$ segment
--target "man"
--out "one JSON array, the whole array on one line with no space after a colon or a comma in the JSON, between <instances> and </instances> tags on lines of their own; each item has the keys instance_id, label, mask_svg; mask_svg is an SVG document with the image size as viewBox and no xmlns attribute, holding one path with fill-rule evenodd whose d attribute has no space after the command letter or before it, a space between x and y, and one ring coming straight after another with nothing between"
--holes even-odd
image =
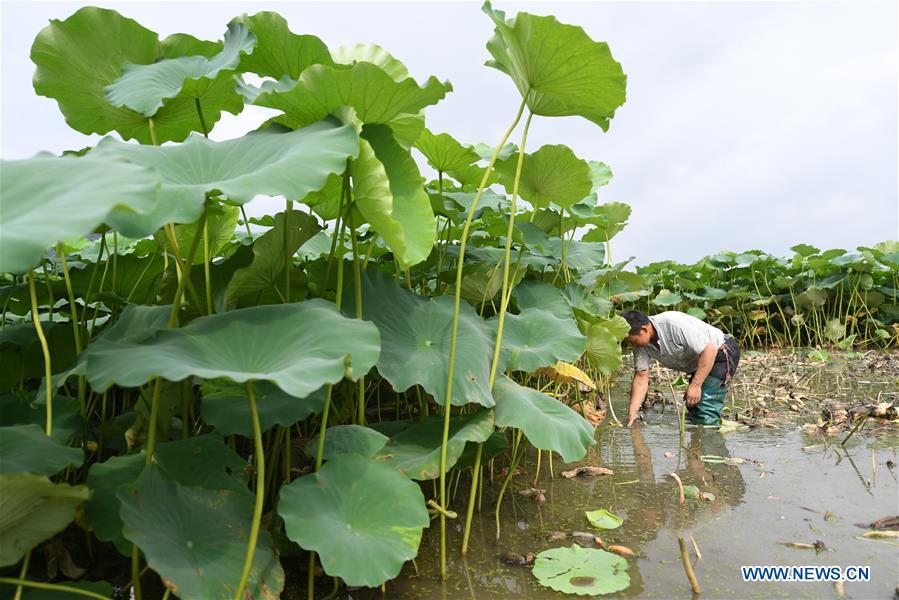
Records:
<instances>
[{"instance_id":1,"label":"man","mask_svg":"<svg viewBox=\"0 0 899 600\"><path fill-rule=\"evenodd\" d=\"M727 387L739 364L740 350L736 341L719 329L685 313L669 311L650 317L639 311L624 311L621 315L629 323L630 329L627 339L633 347L634 365L635 372L631 388L631 396L627 426L631 426L637 418L648 389L650 358L654 359L669 368L691 374L689 387L684 395L691 423L706 425L719 425Z\"/></svg>"}]
</instances>

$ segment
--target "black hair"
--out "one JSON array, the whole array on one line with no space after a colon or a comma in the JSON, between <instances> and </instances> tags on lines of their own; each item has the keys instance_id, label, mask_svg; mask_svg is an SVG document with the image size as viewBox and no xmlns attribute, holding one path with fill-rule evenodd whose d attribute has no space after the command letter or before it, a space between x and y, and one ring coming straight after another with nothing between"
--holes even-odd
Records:
<instances>
[{"instance_id":1,"label":"black hair","mask_svg":"<svg viewBox=\"0 0 899 600\"><path fill-rule=\"evenodd\" d=\"M622 312L620 316L626 320L630 326L630 330L628 335L634 335L640 332L640 329L644 326L650 324L648 316L644 312L633 310L629 310Z\"/></svg>"}]
</instances>

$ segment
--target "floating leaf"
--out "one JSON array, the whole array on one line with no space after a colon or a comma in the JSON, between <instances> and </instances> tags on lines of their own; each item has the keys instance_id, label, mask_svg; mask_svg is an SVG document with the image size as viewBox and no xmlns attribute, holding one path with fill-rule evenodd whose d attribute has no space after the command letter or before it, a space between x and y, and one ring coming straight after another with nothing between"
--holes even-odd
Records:
<instances>
[{"instance_id":1,"label":"floating leaf","mask_svg":"<svg viewBox=\"0 0 899 600\"><path fill-rule=\"evenodd\" d=\"M419 383L441 406L445 403L453 309L453 298L445 296L426 300L402 288L389 276L370 268L362 273L363 318L374 322L381 334L381 354L378 360L378 371L396 390L402 392ZM490 358L492 354L493 340L486 325L470 305L460 306L452 404L458 406L474 403L489 407L495 405L488 386ZM352 287L345 292L343 304L346 314L355 315L355 299Z\"/></svg>"},{"instance_id":2,"label":"floating leaf","mask_svg":"<svg viewBox=\"0 0 899 600\"><path fill-rule=\"evenodd\" d=\"M586 511L586 516L589 523L594 527L602 529L615 529L621 526L623 519L611 513L604 509L599 509L592 511Z\"/></svg>"},{"instance_id":3,"label":"floating leaf","mask_svg":"<svg viewBox=\"0 0 899 600\"><path fill-rule=\"evenodd\" d=\"M374 458L385 463L408 477L418 480L434 479L440 476L440 462L443 426L443 416L435 416L411 425L395 435L378 451ZM448 437L446 466L449 471L462 454L468 442L480 443L486 441L493 434L494 418L493 412L488 410L480 410L469 415L459 416L451 419Z\"/></svg>"},{"instance_id":4,"label":"floating leaf","mask_svg":"<svg viewBox=\"0 0 899 600\"><path fill-rule=\"evenodd\" d=\"M326 383L336 383L344 378L346 370L345 357L350 356L353 370L359 375L366 373L373 365L379 354L378 330L370 323L342 317L330 303L316 299L300 303L252 307L200 318L179 329L159 331L152 337L137 343L109 342L92 352L88 362L87 377L94 391L101 392L114 383L127 387L141 386L155 375L171 381L179 381L191 375L207 378L226 377L237 382L269 380L293 397L304 398Z\"/></svg>"},{"instance_id":5,"label":"floating leaf","mask_svg":"<svg viewBox=\"0 0 899 600\"><path fill-rule=\"evenodd\" d=\"M156 205L159 177L151 169L94 156L76 158L39 156L27 160L2 161L0 226L3 232L0 248L0 272L23 273L37 263L45 250L59 240L89 234L116 209L140 216L150 213ZM153 232L147 229L142 235Z\"/></svg>"},{"instance_id":6,"label":"floating leaf","mask_svg":"<svg viewBox=\"0 0 899 600\"><path fill-rule=\"evenodd\" d=\"M562 477L570 479L579 476L594 476L613 475L614 471L605 467L589 466L581 466L575 468L575 469L561 472Z\"/></svg>"},{"instance_id":7,"label":"floating leaf","mask_svg":"<svg viewBox=\"0 0 899 600\"><path fill-rule=\"evenodd\" d=\"M558 361L573 361L578 359L584 350L585 338L578 330L573 318L561 319L556 317L551 313L537 308L523 309L519 315L509 314L505 316L502 344L502 361L499 371L521 371L530 372L542 367L553 365ZM488 321L496 328L497 317Z\"/></svg>"},{"instance_id":8,"label":"floating leaf","mask_svg":"<svg viewBox=\"0 0 899 600\"><path fill-rule=\"evenodd\" d=\"M527 98L528 109L535 114L545 116L560 116L579 115L607 130L616 109L624 103L626 79L619 63L614 60L606 43L595 42L579 27L560 23L552 16L538 16L519 12L514 18L507 20L503 11L494 10L489 1L484 3L483 10L492 20L495 26L494 35L486 45L493 59L485 64L507 74L512 78L521 95Z\"/></svg>"},{"instance_id":9,"label":"floating leaf","mask_svg":"<svg viewBox=\"0 0 899 600\"><path fill-rule=\"evenodd\" d=\"M576 544L569 547L555 548L543 551L537 555L532 572L543 586L565 593L581 595L595 595L612 593L627 588L630 584L630 579L627 573L628 564L625 559L608 551L592 548L582 548Z\"/></svg>"},{"instance_id":10,"label":"floating leaf","mask_svg":"<svg viewBox=\"0 0 899 600\"><path fill-rule=\"evenodd\" d=\"M382 463L355 454L342 454L329 459L320 470L281 488L277 511L284 521L288 537L304 548L318 553L326 573L342 579L347 585L374 587L398 575L404 563L417 555L423 528L430 525L424 497L418 485Z\"/></svg>"},{"instance_id":11,"label":"floating leaf","mask_svg":"<svg viewBox=\"0 0 899 600\"><path fill-rule=\"evenodd\" d=\"M120 502L125 538L137 544L145 555L148 565L161 576L167 587L181 598L233 598L240 578L245 557L253 508L252 495L238 494L229 490L211 490L198 487L187 487L166 478L159 466L147 465L137 484L123 487L117 495ZM284 584L284 574L279 561L273 550L270 534L263 528L259 534L247 587L248 594L254 598L278 598Z\"/></svg>"},{"instance_id":12,"label":"floating leaf","mask_svg":"<svg viewBox=\"0 0 899 600\"><path fill-rule=\"evenodd\" d=\"M63 446L47 436L40 426L33 424L8 427L0 427L0 475L11 475L27 473L51 476L69 466L79 467L84 461L83 450Z\"/></svg>"},{"instance_id":13,"label":"floating leaf","mask_svg":"<svg viewBox=\"0 0 899 600\"><path fill-rule=\"evenodd\" d=\"M0 475L0 568L13 565L40 543L62 530L72 521L79 506L91 496L87 486L71 486L64 483L54 484L46 477L30 474Z\"/></svg>"},{"instance_id":14,"label":"floating leaf","mask_svg":"<svg viewBox=\"0 0 899 600\"><path fill-rule=\"evenodd\" d=\"M530 443L540 449L559 452L566 463L583 458L587 449L593 442L593 428L590 423L565 404L536 390L522 386L506 376L501 376L496 380L493 391L496 399L496 425L500 427L511 426L522 430Z\"/></svg>"}]
</instances>

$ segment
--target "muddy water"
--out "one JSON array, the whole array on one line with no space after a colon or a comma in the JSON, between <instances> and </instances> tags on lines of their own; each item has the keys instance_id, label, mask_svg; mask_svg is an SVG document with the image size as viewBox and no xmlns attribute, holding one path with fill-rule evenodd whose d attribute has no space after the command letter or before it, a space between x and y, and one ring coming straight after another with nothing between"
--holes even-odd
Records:
<instances>
[{"instance_id":1,"label":"muddy water","mask_svg":"<svg viewBox=\"0 0 899 600\"><path fill-rule=\"evenodd\" d=\"M426 531L416 564L408 563L399 578L388 583L385 594L371 590L342 591L345 598L561 598L565 595L540 586L528 567L504 565L499 556L508 551L525 554L574 543L572 539L549 541L550 532L591 531L583 511L604 508L624 518L624 524L617 530L597 532L607 544L623 544L638 555L629 561L630 586L616 596L678 599L692 595L679 555L677 536L693 535L703 556L694 568L705 598L838 598L833 583L743 583L740 565L803 565L870 566L871 582L844 584L846 598L891 598L899 582L899 550L895 544L857 538L865 531L855 526L899 512L898 470L886 467L887 460L897 463L897 434L854 436L843 450L838 437L823 445L824 438L790 425L779 431L761 428L726 433L688 426L682 445L673 410L651 415L640 429L598 429L595 444L581 464L602 465L615 470L612 476L567 480L557 475L563 466L557 456L552 479L545 458L536 486L547 491L544 505L515 493L534 483L535 455L529 456L522 473L513 480L502 504L500 541L496 543L493 508L501 480L497 471L494 484L485 484L482 511L475 514L470 550L465 561L459 555L462 516L449 527L449 579L439 583L439 529L436 524ZM685 483L716 494L714 502L687 500L685 508L679 507L672 472L676 472ZM787 547L777 542L815 543L819 539L830 550L819 553ZM706 463L697 458L706 455L743 458L742 464ZM461 485L452 508L463 511L467 491Z\"/></svg>"}]
</instances>

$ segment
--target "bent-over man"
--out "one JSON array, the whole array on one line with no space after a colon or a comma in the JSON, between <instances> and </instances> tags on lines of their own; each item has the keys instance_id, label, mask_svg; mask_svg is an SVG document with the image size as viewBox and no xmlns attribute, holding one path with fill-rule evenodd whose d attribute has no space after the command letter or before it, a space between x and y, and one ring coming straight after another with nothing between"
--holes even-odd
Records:
<instances>
[{"instance_id":1,"label":"bent-over man","mask_svg":"<svg viewBox=\"0 0 899 600\"><path fill-rule=\"evenodd\" d=\"M740 357L740 349L734 338L719 329L692 316L676 311L667 311L650 317L639 311L629 310L620 314L630 324L630 330L626 339L633 345L634 370L627 426L631 426L637 418L648 389L650 359L654 359L666 367L690 374L690 383L685 394L687 409L692 423L706 425L719 425L728 384L736 371Z\"/></svg>"}]
</instances>

